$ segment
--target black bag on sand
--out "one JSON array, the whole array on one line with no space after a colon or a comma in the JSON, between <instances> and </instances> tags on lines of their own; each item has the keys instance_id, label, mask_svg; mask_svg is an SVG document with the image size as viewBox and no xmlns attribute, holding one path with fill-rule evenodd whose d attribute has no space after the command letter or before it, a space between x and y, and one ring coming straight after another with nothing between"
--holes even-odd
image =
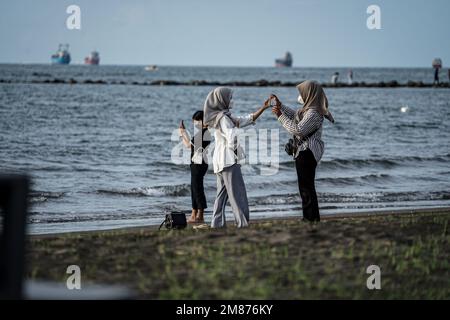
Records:
<instances>
[{"instance_id":1,"label":"black bag on sand","mask_svg":"<svg viewBox=\"0 0 450 320\"><path fill-rule=\"evenodd\" d=\"M186 215L183 213L178 213L172 212L167 214L166 215L165 219L160 225L158 230L162 229L163 224L167 229L182 229L186 228L187 224Z\"/></svg>"}]
</instances>

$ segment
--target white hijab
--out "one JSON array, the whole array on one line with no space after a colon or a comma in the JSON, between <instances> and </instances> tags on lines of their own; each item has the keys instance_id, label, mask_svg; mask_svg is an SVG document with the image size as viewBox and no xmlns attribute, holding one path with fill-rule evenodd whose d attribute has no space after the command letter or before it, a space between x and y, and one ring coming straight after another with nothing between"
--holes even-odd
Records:
<instances>
[{"instance_id":1,"label":"white hijab","mask_svg":"<svg viewBox=\"0 0 450 320\"><path fill-rule=\"evenodd\" d=\"M232 98L232 89L225 87L218 87L209 93L205 101L204 106L204 116L203 123L209 127L216 128L219 124L221 118L226 115L230 116L230 102Z\"/></svg>"}]
</instances>

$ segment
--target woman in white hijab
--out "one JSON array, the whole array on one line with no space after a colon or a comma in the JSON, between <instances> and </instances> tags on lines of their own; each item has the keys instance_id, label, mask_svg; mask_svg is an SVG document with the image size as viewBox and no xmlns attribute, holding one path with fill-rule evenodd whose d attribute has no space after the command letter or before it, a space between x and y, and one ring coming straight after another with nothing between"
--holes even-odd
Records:
<instances>
[{"instance_id":1,"label":"woman in white hijab","mask_svg":"<svg viewBox=\"0 0 450 320\"><path fill-rule=\"evenodd\" d=\"M213 210L213 215L211 225L212 228L220 228L226 226L225 213L225 205L229 199L235 219L237 227L247 227L249 220L249 211L246 190L239 163L237 162L245 157L241 148L238 143L237 134L238 129L253 124L256 120L269 106L269 100L260 108L254 113L241 117L232 116L231 110L233 106L233 93L230 88L222 87L218 87L209 93L204 104L204 124L210 128L215 129L215 144L213 156L213 164L214 172L217 176L217 194Z\"/></svg>"}]
</instances>

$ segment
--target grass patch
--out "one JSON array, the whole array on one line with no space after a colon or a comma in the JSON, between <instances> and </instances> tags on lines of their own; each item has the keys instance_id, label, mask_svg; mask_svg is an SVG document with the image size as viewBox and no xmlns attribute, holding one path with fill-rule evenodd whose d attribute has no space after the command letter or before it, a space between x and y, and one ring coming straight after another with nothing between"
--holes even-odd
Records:
<instances>
[{"instance_id":1,"label":"grass patch","mask_svg":"<svg viewBox=\"0 0 450 320\"><path fill-rule=\"evenodd\" d=\"M294 219L254 223L247 229L206 230L198 231L190 229L181 231L127 230L75 234L47 237L30 237L27 256L29 278L65 281L67 276L65 272L68 265L77 264L81 267L83 283L90 282L110 284L126 284L135 289L143 299L450 299L449 229L450 212L435 213L418 213L406 215L372 216L361 218L345 218L324 220L316 232L311 232L308 225ZM380 266L382 290L367 290L366 285L366 268L373 264Z\"/></svg>"}]
</instances>

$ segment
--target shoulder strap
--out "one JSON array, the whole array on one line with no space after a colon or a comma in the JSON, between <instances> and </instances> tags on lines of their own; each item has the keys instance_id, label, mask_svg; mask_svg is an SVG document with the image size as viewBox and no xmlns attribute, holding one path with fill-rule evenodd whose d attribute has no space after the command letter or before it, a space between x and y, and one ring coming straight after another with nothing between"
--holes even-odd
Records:
<instances>
[{"instance_id":1,"label":"shoulder strap","mask_svg":"<svg viewBox=\"0 0 450 320\"><path fill-rule=\"evenodd\" d=\"M166 214L164 221L161 223L158 229L159 231L161 229L163 225L167 224L168 220L168 214Z\"/></svg>"}]
</instances>

